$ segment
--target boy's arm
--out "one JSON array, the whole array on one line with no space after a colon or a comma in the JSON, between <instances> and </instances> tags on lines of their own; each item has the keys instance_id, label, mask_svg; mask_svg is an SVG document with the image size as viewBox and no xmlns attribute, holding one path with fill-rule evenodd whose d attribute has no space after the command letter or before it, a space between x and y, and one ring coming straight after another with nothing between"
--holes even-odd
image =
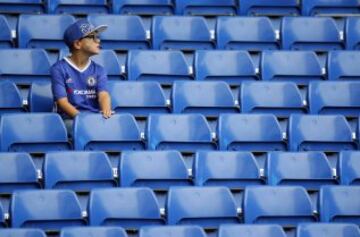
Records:
<instances>
[{"instance_id":1,"label":"boy's arm","mask_svg":"<svg viewBox=\"0 0 360 237\"><path fill-rule=\"evenodd\" d=\"M98 99L101 112L103 114L104 118L110 118L112 114L111 107L111 100L108 92L106 91L100 91L98 94Z\"/></svg>"},{"instance_id":2,"label":"boy's arm","mask_svg":"<svg viewBox=\"0 0 360 237\"><path fill-rule=\"evenodd\" d=\"M61 98L56 101L57 105L61 110L62 111L68 115L69 117L74 118L80 112L68 101L67 97L63 97L65 98Z\"/></svg>"}]
</instances>

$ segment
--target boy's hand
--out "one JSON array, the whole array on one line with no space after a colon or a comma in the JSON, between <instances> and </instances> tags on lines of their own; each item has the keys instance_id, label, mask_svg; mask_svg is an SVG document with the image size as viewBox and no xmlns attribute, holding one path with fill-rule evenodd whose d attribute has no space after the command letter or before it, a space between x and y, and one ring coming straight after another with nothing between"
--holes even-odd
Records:
<instances>
[{"instance_id":1,"label":"boy's hand","mask_svg":"<svg viewBox=\"0 0 360 237\"><path fill-rule=\"evenodd\" d=\"M107 119L111 117L114 113L114 111L109 110L105 110L103 111L99 111L102 113L103 117Z\"/></svg>"}]
</instances>

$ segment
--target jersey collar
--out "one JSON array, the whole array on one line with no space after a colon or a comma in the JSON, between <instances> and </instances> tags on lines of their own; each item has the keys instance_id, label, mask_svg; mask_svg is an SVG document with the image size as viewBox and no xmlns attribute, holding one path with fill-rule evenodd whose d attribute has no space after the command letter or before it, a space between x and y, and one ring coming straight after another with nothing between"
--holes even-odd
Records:
<instances>
[{"instance_id":1,"label":"jersey collar","mask_svg":"<svg viewBox=\"0 0 360 237\"><path fill-rule=\"evenodd\" d=\"M79 72L82 73L87 70L91 63L91 59L89 59L87 64L83 69L79 69L68 57L64 57L65 61L72 67Z\"/></svg>"}]
</instances>

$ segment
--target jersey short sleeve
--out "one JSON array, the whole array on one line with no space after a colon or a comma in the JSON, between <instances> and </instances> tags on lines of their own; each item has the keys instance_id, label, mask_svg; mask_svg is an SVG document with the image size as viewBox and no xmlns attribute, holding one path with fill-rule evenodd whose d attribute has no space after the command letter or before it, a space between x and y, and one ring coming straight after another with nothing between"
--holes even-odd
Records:
<instances>
[{"instance_id":1,"label":"jersey short sleeve","mask_svg":"<svg viewBox=\"0 0 360 237\"><path fill-rule=\"evenodd\" d=\"M59 64L56 64L52 66L50 70L51 76L52 91L55 99L56 100L66 97L67 97L67 92L66 92L64 75L63 74L59 67Z\"/></svg>"}]
</instances>

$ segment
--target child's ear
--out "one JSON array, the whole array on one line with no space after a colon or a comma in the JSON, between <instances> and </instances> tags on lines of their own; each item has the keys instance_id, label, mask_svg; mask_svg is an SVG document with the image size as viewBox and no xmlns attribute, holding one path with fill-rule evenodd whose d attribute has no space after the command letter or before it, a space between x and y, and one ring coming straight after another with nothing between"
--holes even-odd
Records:
<instances>
[{"instance_id":1,"label":"child's ear","mask_svg":"<svg viewBox=\"0 0 360 237\"><path fill-rule=\"evenodd\" d=\"M81 44L80 40L76 40L73 44L74 49L80 50L79 49L81 48Z\"/></svg>"}]
</instances>

